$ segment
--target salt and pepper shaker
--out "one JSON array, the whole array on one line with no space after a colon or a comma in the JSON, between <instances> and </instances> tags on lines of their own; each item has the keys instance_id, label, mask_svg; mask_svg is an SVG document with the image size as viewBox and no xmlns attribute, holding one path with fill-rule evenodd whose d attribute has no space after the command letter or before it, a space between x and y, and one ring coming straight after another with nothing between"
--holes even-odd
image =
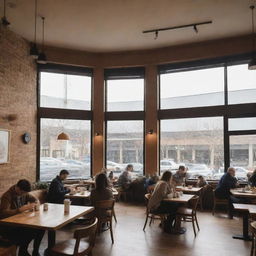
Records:
<instances>
[{"instance_id":1,"label":"salt and pepper shaker","mask_svg":"<svg viewBox=\"0 0 256 256\"><path fill-rule=\"evenodd\" d=\"M44 203L43 208L44 211L47 211L48 209L48 203Z\"/></svg>"},{"instance_id":2,"label":"salt and pepper shaker","mask_svg":"<svg viewBox=\"0 0 256 256\"><path fill-rule=\"evenodd\" d=\"M67 214L70 212L70 207L71 201L69 199L65 199L64 202L64 213Z\"/></svg>"},{"instance_id":3,"label":"salt and pepper shaker","mask_svg":"<svg viewBox=\"0 0 256 256\"><path fill-rule=\"evenodd\" d=\"M37 199L35 202L35 211L39 211L40 209L40 203Z\"/></svg>"}]
</instances>

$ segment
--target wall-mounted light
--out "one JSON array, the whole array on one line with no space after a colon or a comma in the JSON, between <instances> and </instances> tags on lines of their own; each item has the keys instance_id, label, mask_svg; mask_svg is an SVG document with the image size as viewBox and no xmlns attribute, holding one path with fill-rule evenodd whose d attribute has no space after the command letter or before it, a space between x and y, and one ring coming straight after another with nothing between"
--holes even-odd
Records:
<instances>
[{"instance_id":1,"label":"wall-mounted light","mask_svg":"<svg viewBox=\"0 0 256 256\"><path fill-rule=\"evenodd\" d=\"M152 130L154 129L150 129L148 132L148 134L151 134L152 135L154 131Z\"/></svg>"},{"instance_id":2,"label":"wall-mounted light","mask_svg":"<svg viewBox=\"0 0 256 256\"><path fill-rule=\"evenodd\" d=\"M57 138L57 140L70 140L69 136L67 135L69 134L67 134L63 132L59 134Z\"/></svg>"}]
</instances>

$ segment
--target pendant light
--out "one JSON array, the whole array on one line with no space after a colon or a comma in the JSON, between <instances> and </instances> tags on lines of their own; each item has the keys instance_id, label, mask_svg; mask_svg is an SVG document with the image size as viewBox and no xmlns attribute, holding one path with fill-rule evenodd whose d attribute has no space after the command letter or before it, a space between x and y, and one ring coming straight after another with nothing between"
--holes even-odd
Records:
<instances>
[{"instance_id":1,"label":"pendant light","mask_svg":"<svg viewBox=\"0 0 256 256\"><path fill-rule=\"evenodd\" d=\"M7 20L6 15L6 0L4 0L4 15L1 19L2 25L6 26L10 25L10 22Z\"/></svg>"},{"instance_id":2,"label":"pendant light","mask_svg":"<svg viewBox=\"0 0 256 256\"><path fill-rule=\"evenodd\" d=\"M30 50L30 55L35 59L37 59L39 55L39 54L36 42L37 25L37 0L35 0L35 18L34 23L35 21L34 26L34 41L35 42L31 43Z\"/></svg>"},{"instance_id":3,"label":"pendant light","mask_svg":"<svg viewBox=\"0 0 256 256\"><path fill-rule=\"evenodd\" d=\"M47 64L47 60L46 56L44 52L44 29L45 17L41 17L42 21L42 50L38 57L37 62L37 63L42 64Z\"/></svg>"},{"instance_id":4,"label":"pendant light","mask_svg":"<svg viewBox=\"0 0 256 256\"><path fill-rule=\"evenodd\" d=\"M252 12L252 57L248 65L248 69L251 70L256 70L256 57L254 52L255 50L255 41L254 26L254 10L255 6L253 5L251 6L250 7L250 8Z\"/></svg>"},{"instance_id":5,"label":"pendant light","mask_svg":"<svg viewBox=\"0 0 256 256\"><path fill-rule=\"evenodd\" d=\"M70 139L68 135L69 134L67 134L63 132L61 133L57 136L57 140L69 140Z\"/></svg>"}]
</instances>

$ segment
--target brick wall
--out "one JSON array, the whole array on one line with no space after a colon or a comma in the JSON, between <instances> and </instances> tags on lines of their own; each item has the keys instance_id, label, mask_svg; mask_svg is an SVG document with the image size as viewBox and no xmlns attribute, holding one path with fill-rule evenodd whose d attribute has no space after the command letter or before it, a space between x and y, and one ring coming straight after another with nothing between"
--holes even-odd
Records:
<instances>
[{"instance_id":1,"label":"brick wall","mask_svg":"<svg viewBox=\"0 0 256 256\"><path fill-rule=\"evenodd\" d=\"M0 165L0 195L19 179L24 178L34 181L36 176L36 66L34 60L28 55L29 51L29 46L28 42L8 29L0 26L0 129L6 129L11 130L10 157L10 163ZM21 137L24 132L31 132L32 141L28 144L23 144ZM9 114L13 114L17 115L17 119L10 122L3 120L2 117Z\"/></svg>"}]
</instances>

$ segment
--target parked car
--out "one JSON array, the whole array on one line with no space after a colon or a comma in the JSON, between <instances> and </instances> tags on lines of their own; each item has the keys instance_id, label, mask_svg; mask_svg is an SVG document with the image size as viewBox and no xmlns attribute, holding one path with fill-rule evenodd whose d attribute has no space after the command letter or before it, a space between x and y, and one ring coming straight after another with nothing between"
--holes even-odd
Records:
<instances>
[{"instance_id":1,"label":"parked car","mask_svg":"<svg viewBox=\"0 0 256 256\"><path fill-rule=\"evenodd\" d=\"M172 170L170 171L174 172L178 169L178 165L171 159L163 159L165 160L161 160L160 163L160 171L162 172L168 170Z\"/></svg>"},{"instance_id":2,"label":"parked car","mask_svg":"<svg viewBox=\"0 0 256 256\"><path fill-rule=\"evenodd\" d=\"M207 167L207 165L203 164L187 164L186 166L188 169L187 173L187 177L190 179L194 179L199 178L197 177L201 175L205 178L211 178L212 176L212 170Z\"/></svg>"},{"instance_id":3,"label":"parked car","mask_svg":"<svg viewBox=\"0 0 256 256\"><path fill-rule=\"evenodd\" d=\"M40 180L45 181L53 179L55 176L59 174L60 170L67 166L62 164L64 163L63 162L57 159L49 157L41 157L40 160Z\"/></svg>"},{"instance_id":4,"label":"parked car","mask_svg":"<svg viewBox=\"0 0 256 256\"><path fill-rule=\"evenodd\" d=\"M61 170L64 169L68 170L70 174L69 177L71 179L78 179L84 177L89 177L90 175L90 164L86 164L80 161L69 159L64 160L60 160L55 158L47 157L42 157L40 160L40 180L44 181L48 181L53 179L56 175L58 175Z\"/></svg>"},{"instance_id":5,"label":"parked car","mask_svg":"<svg viewBox=\"0 0 256 256\"><path fill-rule=\"evenodd\" d=\"M234 167L236 171L236 178L240 181L246 181L248 180L248 176L247 176L249 172L248 170L247 170L243 167L235 166L237 167ZM213 177L215 179L220 179L224 174L224 167L221 167L218 172L219 173L214 174Z\"/></svg>"},{"instance_id":6,"label":"parked car","mask_svg":"<svg viewBox=\"0 0 256 256\"><path fill-rule=\"evenodd\" d=\"M124 169L122 165L114 162L112 161L107 161L107 168L109 171L113 171L115 173L122 173L120 172Z\"/></svg>"}]
</instances>

